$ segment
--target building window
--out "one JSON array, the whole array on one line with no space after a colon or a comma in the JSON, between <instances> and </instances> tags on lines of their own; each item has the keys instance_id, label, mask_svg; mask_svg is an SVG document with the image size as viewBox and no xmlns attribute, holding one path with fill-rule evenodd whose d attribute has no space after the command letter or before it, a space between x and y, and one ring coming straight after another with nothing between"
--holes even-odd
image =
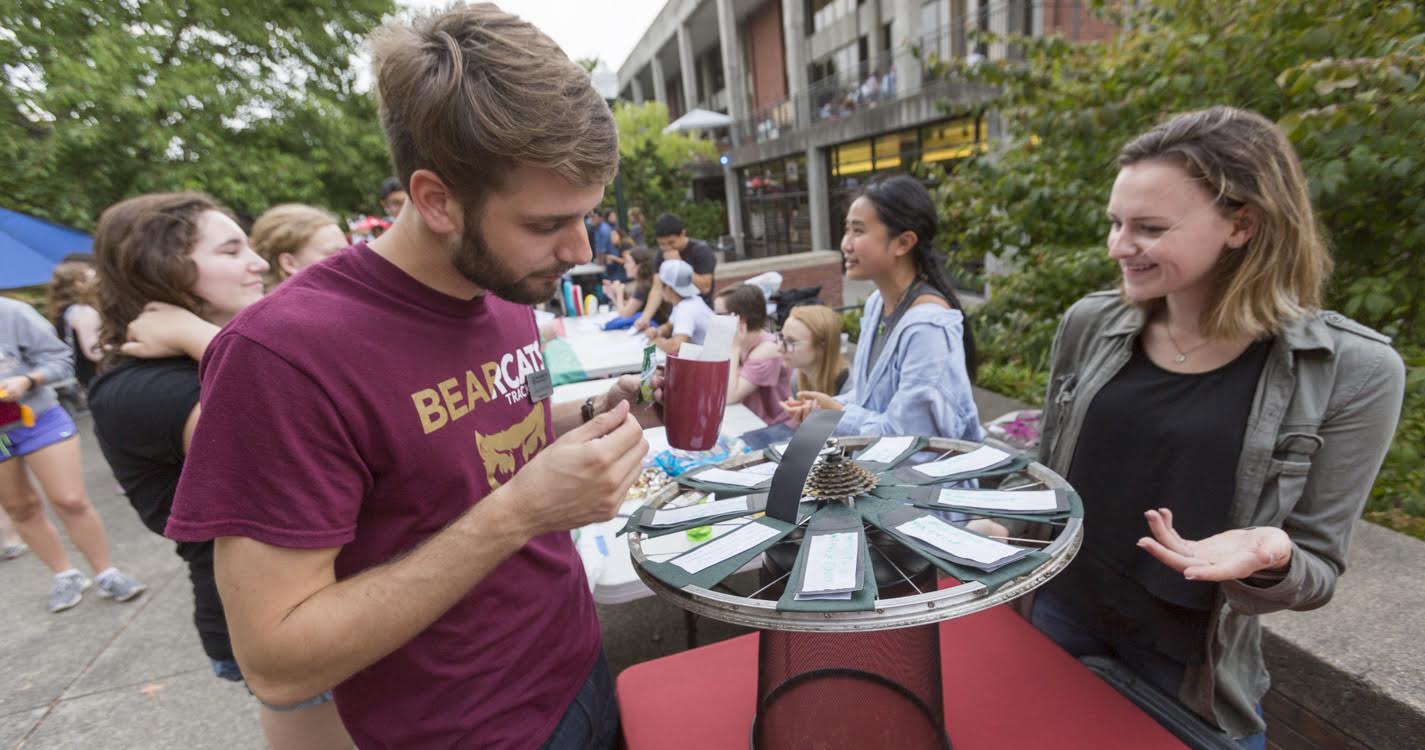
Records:
<instances>
[{"instance_id":1,"label":"building window","mask_svg":"<svg viewBox=\"0 0 1425 750\"><path fill-rule=\"evenodd\" d=\"M803 154L751 165L738 171L741 185L745 251L749 258L772 257L811 250L811 229L808 192L806 181L806 158Z\"/></svg>"},{"instance_id":2,"label":"building window","mask_svg":"<svg viewBox=\"0 0 1425 750\"><path fill-rule=\"evenodd\" d=\"M895 173L915 174L919 166L930 164L950 164L984 148L983 124L978 116L944 121L923 127L883 134L873 138L845 143L828 149L827 155L830 180L830 210L831 238L841 237L846 213L859 190L872 179L880 175Z\"/></svg>"},{"instance_id":3,"label":"building window","mask_svg":"<svg viewBox=\"0 0 1425 750\"><path fill-rule=\"evenodd\" d=\"M853 12L860 3L856 0L808 0L807 4L808 14L812 21L808 30L808 36L828 27L847 15Z\"/></svg>"}]
</instances>

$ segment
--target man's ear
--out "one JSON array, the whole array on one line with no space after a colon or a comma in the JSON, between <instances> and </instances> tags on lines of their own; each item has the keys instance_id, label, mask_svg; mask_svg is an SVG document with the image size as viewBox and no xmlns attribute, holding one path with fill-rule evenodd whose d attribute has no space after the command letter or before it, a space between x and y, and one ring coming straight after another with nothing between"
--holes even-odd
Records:
<instances>
[{"instance_id":1,"label":"man's ear","mask_svg":"<svg viewBox=\"0 0 1425 750\"><path fill-rule=\"evenodd\" d=\"M449 234L457 231L462 220L459 203L440 177L431 171L422 169L414 172L410 178L407 192L409 202L413 203L426 227L435 234Z\"/></svg>"}]
</instances>

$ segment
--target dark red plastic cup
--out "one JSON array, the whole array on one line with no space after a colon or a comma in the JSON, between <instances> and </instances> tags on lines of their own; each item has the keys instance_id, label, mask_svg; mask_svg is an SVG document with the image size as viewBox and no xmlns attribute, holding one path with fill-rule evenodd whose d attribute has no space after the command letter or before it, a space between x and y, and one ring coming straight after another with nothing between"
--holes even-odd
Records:
<instances>
[{"instance_id":1,"label":"dark red plastic cup","mask_svg":"<svg viewBox=\"0 0 1425 750\"><path fill-rule=\"evenodd\" d=\"M669 445L680 450L708 450L716 445L726 406L729 370L729 360L711 362L678 358L671 355L667 357L663 390L663 414Z\"/></svg>"}]
</instances>

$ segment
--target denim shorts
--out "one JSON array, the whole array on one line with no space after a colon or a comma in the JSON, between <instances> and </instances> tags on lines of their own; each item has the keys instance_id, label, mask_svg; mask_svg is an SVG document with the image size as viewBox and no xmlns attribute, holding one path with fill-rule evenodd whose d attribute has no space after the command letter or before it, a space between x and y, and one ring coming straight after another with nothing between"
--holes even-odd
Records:
<instances>
[{"instance_id":1,"label":"denim shorts","mask_svg":"<svg viewBox=\"0 0 1425 750\"><path fill-rule=\"evenodd\" d=\"M17 426L0 434L0 462L13 457L22 457L75 436L77 432L74 422L63 407L56 405L36 416L34 427Z\"/></svg>"},{"instance_id":2,"label":"denim shorts","mask_svg":"<svg viewBox=\"0 0 1425 750\"><path fill-rule=\"evenodd\" d=\"M239 666L235 660L222 660L209 658L215 676L224 680L243 683L244 679ZM291 712L323 704L334 700L331 691L326 691L320 695L300 703L287 706L275 706L259 701L261 705L273 711L280 712Z\"/></svg>"}]
</instances>

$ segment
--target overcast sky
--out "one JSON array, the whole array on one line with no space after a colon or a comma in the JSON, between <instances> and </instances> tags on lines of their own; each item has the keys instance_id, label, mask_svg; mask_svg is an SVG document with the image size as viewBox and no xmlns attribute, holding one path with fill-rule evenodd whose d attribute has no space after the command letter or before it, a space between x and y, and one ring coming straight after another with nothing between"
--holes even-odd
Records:
<instances>
[{"instance_id":1,"label":"overcast sky","mask_svg":"<svg viewBox=\"0 0 1425 750\"><path fill-rule=\"evenodd\" d=\"M596 57L607 62L613 70L617 70L667 0L617 0L613 3L596 0L495 0L498 6L533 23L556 41L572 59ZM402 0L402 6L418 9L440 8L450 4L448 0Z\"/></svg>"}]
</instances>

